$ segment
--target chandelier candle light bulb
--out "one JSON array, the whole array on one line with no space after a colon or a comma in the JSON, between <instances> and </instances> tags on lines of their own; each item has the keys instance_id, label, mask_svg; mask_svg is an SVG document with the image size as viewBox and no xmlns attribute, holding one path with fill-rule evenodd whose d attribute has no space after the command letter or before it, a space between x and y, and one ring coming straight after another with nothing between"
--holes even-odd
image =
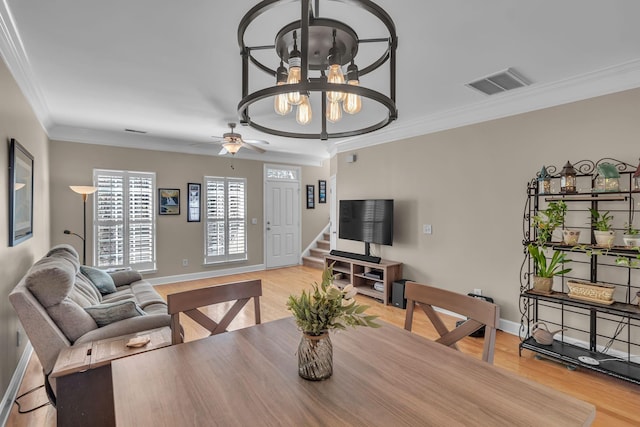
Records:
<instances>
[{"instance_id":1,"label":"chandelier candle light bulb","mask_svg":"<svg viewBox=\"0 0 640 427\"><path fill-rule=\"evenodd\" d=\"M301 55L297 47L297 40L296 33L295 30L293 34L294 40L294 46L289 56L289 70L287 80L287 84L296 84L300 83L301 79ZM302 101L302 95L297 91L293 92L289 92L287 95L287 99L290 104L295 105L299 105Z\"/></svg>"},{"instance_id":2,"label":"chandelier candle light bulb","mask_svg":"<svg viewBox=\"0 0 640 427\"><path fill-rule=\"evenodd\" d=\"M330 63L327 78L327 83L338 84L345 84L345 78L341 66L341 56L336 46L336 31L334 28L333 33L333 46L329 51L328 62ZM328 91L326 97L331 103L343 101L346 93L337 91Z\"/></svg>"},{"instance_id":3,"label":"chandelier candle light bulb","mask_svg":"<svg viewBox=\"0 0 640 427\"><path fill-rule=\"evenodd\" d=\"M297 107L296 116L296 121L301 125L305 125L311 122L312 118L312 111L310 103L307 95L301 95L301 101Z\"/></svg>"},{"instance_id":4,"label":"chandelier candle light bulb","mask_svg":"<svg viewBox=\"0 0 640 427\"><path fill-rule=\"evenodd\" d=\"M339 102L328 102L326 116L328 121L332 123L335 123L341 120L342 116L342 110Z\"/></svg>"},{"instance_id":5,"label":"chandelier candle light bulb","mask_svg":"<svg viewBox=\"0 0 640 427\"><path fill-rule=\"evenodd\" d=\"M288 101L288 94L283 93L275 96L274 101L274 108L277 114L281 115L285 115L289 114L292 110L292 105ZM276 85L281 86L287 84L288 74L286 69L281 61L279 66L277 70L277 81Z\"/></svg>"},{"instance_id":6,"label":"chandelier candle light bulb","mask_svg":"<svg viewBox=\"0 0 640 427\"><path fill-rule=\"evenodd\" d=\"M361 111L362 105L362 101L360 96L356 94L351 93L347 93L343 105L344 111L349 114L356 114ZM347 84L354 86L359 86L359 76L358 67L352 61L347 70Z\"/></svg>"}]
</instances>

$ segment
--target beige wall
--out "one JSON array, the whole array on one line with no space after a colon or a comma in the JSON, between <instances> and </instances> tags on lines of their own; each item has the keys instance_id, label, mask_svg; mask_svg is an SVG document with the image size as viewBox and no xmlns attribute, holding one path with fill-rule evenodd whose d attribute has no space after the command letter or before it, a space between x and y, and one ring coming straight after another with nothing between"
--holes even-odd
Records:
<instances>
[{"instance_id":1,"label":"beige wall","mask_svg":"<svg viewBox=\"0 0 640 427\"><path fill-rule=\"evenodd\" d=\"M567 160L598 159L609 156L636 165L640 154L640 89L625 92L484 123L340 154L337 159L337 180L338 200L352 198L395 198L394 246L372 245L372 250L381 257L404 262L404 277L465 293L480 288L500 304L502 317L515 322L521 321L518 306L519 284L519 269L523 259L522 222L527 183L545 163L561 167ZM362 253L363 243L338 240L339 249ZM422 224L432 224L433 235L422 234ZM357 162L347 164L345 156L357 152Z\"/></svg>"},{"instance_id":2,"label":"beige wall","mask_svg":"<svg viewBox=\"0 0 640 427\"><path fill-rule=\"evenodd\" d=\"M264 264L263 189L263 162L222 157L184 154L57 141L51 141L51 196L52 200L51 219L51 244L71 243L81 252L81 242L77 237L63 234L65 228L82 234L82 204L80 196L70 190L68 185L91 185L93 168L130 170L156 173L156 184L158 188L179 188L181 192L181 214L177 216L157 216L157 272L147 277L163 277ZM213 266L203 266L203 231L204 223L189 223L186 219L186 187L189 182L202 183L205 175L214 176L247 177L247 204L249 254L246 262L221 264ZM309 244L311 236L315 237L322 229L323 211L328 212L327 208L308 210L302 204L302 248ZM327 178L328 166L319 167L305 166L301 170L303 182L311 182ZM87 244L87 263L92 261L92 234L89 224ZM88 203L88 219L92 218L91 199ZM188 259L188 267L182 267L182 259ZM251 218L257 218L257 224L251 224Z\"/></svg>"},{"instance_id":3,"label":"beige wall","mask_svg":"<svg viewBox=\"0 0 640 427\"><path fill-rule=\"evenodd\" d=\"M0 138L3 142L3 147L0 151L0 163L3 171L0 175L0 197L2 208L0 212L0 269L2 276L0 283L0 291L3 295L0 299L0 390L3 394L9 383L19 359L23 352L26 340L14 310L8 299L8 295L28 269L34 260L44 255L49 247L49 233L50 223L47 213L49 209L49 157L47 137L22 93L4 63L0 60ZM8 224L8 162L9 142L12 137L16 139L34 156L34 212L33 237L13 247L8 246L9 237ZM21 345L17 345L16 335L18 331L22 334Z\"/></svg>"},{"instance_id":4,"label":"beige wall","mask_svg":"<svg viewBox=\"0 0 640 427\"><path fill-rule=\"evenodd\" d=\"M325 160L323 167L312 168L308 167L303 168L302 173L301 195L303 224L302 231L302 242L301 250L303 250L313 242L318 235L329 223L329 197L328 193L330 160ZM314 185L315 195L314 201L315 205L314 209L306 209L306 185ZM322 204L318 203L319 197L319 180L325 180L327 183L327 192L326 203Z\"/></svg>"}]
</instances>

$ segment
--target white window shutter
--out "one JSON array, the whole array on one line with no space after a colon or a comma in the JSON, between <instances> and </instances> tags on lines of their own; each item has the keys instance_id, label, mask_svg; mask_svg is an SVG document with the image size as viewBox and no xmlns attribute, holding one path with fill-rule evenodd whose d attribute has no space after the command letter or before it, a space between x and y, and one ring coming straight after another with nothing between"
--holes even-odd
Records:
<instances>
[{"instance_id":1,"label":"white window shutter","mask_svg":"<svg viewBox=\"0 0 640 427\"><path fill-rule=\"evenodd\" d=\"M103 170L95 169L94 174L94 184L98 189L94 196L94 263L97 267L106 268L130 267L142 271L155 270L155 198L155 173Z\"/></svg>"},{"instance_id":2,"label":"white window shutter","mask_svg":"<svg viewBox=\"0 0 640 427\"><path fill-rule=\"evenodd\" d=\"M205 219L205 263L213 263L247 259L246 240L246 178L205 177L206 214Z\"/></svg>"}]
</instances>

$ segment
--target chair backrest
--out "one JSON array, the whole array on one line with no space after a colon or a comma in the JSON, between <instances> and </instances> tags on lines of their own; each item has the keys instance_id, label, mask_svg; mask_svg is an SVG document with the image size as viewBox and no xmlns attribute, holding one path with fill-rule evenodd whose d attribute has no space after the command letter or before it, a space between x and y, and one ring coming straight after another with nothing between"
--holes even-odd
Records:
<instances>
[{"instance_id":1,"label":"chair backrest","mask_svg":"<svg viewBox=\"0 0 640 427\"><path fill-rule=\"evenodd\" d=\"M168 312L171 316L172 344L184 342L179 321L179 316L181 312L188 316L209 331L212 336L226 331L231 322L250 299L254 297L255 324L261 324L259 298L262 294L261 280L250 280L206 287L167 295ZM235 303L217 323L197 308L235 300Z\"/></svg>"},{"instance_id":2,"label":"chair backrest","mask_svg":"<svg viewBox=\"0 0 640 427\"><path fill-rule=\"evenodd\" d=\"M428 317L440 336L440 338L435 341L458 349L455 343L461 339L476 331L485 325L484 345L482 359L487 362L493 363L494 351L497 327L499 323L499 307L495 304L476 298L427 285L407 281L405 285L405 297L407 301L407 306L405 322L405 329L411 332L414 308L417 303ZM449 330L433 307L437 307L466 316L468 320L456 328Z\"/></svg>"}]
</instances>

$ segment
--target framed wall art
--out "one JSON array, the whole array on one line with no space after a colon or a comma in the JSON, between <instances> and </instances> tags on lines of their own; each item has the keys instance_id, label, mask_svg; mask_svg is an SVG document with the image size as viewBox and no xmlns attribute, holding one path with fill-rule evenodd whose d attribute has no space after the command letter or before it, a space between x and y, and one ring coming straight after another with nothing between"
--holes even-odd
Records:
<instances>
[{"instance_id":1,"label":"framed wall art","mask_svg":"<svg viewBox=\"0 0 640 427\"><path fill-rule=\"evenodd\" d=\"M158 189L159 193L159 215L180 215L180 189L175 189L161 188Z\"/></svg>"},{"instance_id":2,"label":"framed wall art","mask_svg":"<svg viewBox=\"0 0 640 427\"><path fill-rule=\"evenodd\" d=\"M306 204L307 209L314 209L315 207L314 201L315 195L315 186L313 185L306 185L306 191L307 189L306 196Z\"/></svg>"},{"instance_id":3,"label":"framed wall art","mask_svg":"<svg viewBox=\"0 0 640 427\"><path fill-rule=\"evenodd\" d=\"M197 183L188 183L188 201L187 222L200 222L201 214L201 184Z\"/></svg>"},{"instance_id":4,"label":"framed wall art","mask_svg":"<svg viewBox=\"0 0 640 427\"><path fill-rule=\"evenodd\" d=\"M34 157L16 140L11 138L9 153L9 172L10 177L9 182L9 246L14 246L25 240L30 239L33 235L33 201Z\"/></svg>"},{"instance_id":5,"label":"framed wall art","mask_svg":"<svg viewBox=\"0 0 640 427\"><path fill-rule=\"evenodd\" d=\"M318 203L326 203L326 180L319 180L318 183Z\"/></svg>"}]
</instances>

